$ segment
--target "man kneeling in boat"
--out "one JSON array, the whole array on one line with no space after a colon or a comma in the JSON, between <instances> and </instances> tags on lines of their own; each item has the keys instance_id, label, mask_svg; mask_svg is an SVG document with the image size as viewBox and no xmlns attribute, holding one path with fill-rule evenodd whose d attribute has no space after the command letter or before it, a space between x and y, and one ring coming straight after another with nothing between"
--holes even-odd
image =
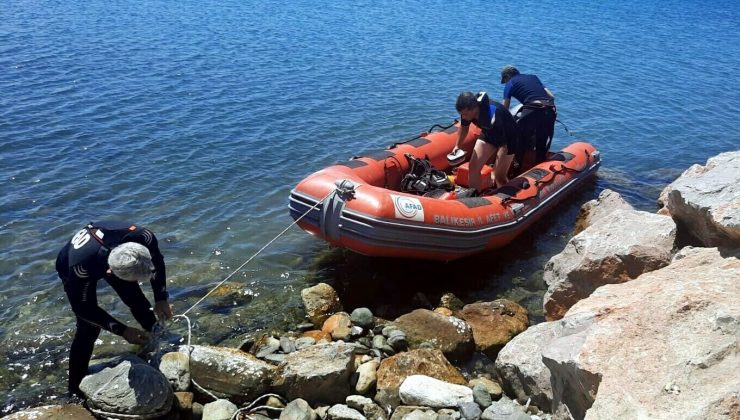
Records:
<instances>
[{"instance_id":1,"label":"man kneeling in boat","mask_svg":"<svg viewBox=\"0 0 740 420\"><path fill-rule=\"evenodd\" d=\"M482 92L477 95L471 92L461 92L458 97L456 103L456 108L461 117L461 122L458 139L452 152L455 153L461 146L468 133L471 122L481 128L480 138L476 141L469 164L469 186L480 193L481 187L480 174L484 164L495 154L494 182L497 187L501 187L508 182L508 172L518 146L519 137L518 126L509 111L500 102L490 101L486 93Z\"/></svg>"}]
</instances>

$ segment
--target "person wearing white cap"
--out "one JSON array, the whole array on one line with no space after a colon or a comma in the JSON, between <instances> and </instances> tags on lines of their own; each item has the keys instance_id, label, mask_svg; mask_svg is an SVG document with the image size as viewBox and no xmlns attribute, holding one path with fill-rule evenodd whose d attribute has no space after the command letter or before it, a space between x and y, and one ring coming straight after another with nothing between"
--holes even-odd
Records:
<instances>
[{"instance_id":1,"label":"person wearing white cap","mask_svg":"<svg viewBox=\"0 0 740 420\"><path fill-rule=\"evenodd\" d=\"M146 344L157 319L164 320L171 318L172 314L168 299L164 258L159 249L157 238L150 230L124 222L103 221L86 225L62 248L57 257L56 268L77 319L77 327L70 351L69 372L69 389L71 393L80 395L79 384L87 373L95 342L103 329L121 336L131 344ZM128 326L116 319L97 305L96 283L102 278L109 284L129 308L143 330ZM138 284L150 280L155 300L154 309Z\"/></svg>"}]
</instances>

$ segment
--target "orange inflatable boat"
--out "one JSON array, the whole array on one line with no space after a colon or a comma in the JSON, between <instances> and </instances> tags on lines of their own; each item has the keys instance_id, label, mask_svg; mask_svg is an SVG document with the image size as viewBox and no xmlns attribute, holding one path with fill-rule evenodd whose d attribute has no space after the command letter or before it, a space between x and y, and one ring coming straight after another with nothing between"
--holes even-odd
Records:
<instances>
[{"instance_id":1,"label":"orange inflatable boat","mask_svg":"<svg viewBox=\"0 0 740 420\"><path fill-rule=\"evenodd\" d=\"M573 189L595 173L600 164L599 152L589 143L581 142L572 143L561 151L548 153L547 161L521 171L501 188L484 190L480 197L466 197L471 190L467 188L468 162L453 168L446 157L456 143L459 122L380 151L367 153L317 171L303 180L291 191L289 206L291 215L302 229L331 243L370 256L385 256L448 261L506 245L565 198ZM444 179L445 188L425 192L402 190L409 185L407 175L413 167L415 158L427 160ZM481 130L472 124L463 146L467 159ZM491 166L485 165L480 178L490 186Z\"/></svg>"}]
</instances>

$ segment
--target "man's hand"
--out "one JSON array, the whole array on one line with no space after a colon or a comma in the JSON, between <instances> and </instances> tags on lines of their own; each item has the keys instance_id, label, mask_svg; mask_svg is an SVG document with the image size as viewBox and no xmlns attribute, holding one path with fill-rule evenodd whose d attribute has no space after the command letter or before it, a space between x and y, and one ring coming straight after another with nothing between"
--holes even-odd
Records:
<instances>
[{"instance_id":1,"label":"man's hand","mask_svg":"<svg viewBox=\"0 0 740 420\"><path fill-rule=\"evenodd\" d=\"M163 301L159 301L155 303L154 308L154 312L158 320L162 321L169 320L173 316L171 308L167 300Z\"/></svg>"},{"instance_id":2,"label":"man's hand","mask_svg":"<svg viewBox=\"0 0 740 420\"><path fill-rule=\"evenodd\" d=\"M147 343L149 339L149 333L132 327L127 327L124 331L122 335L125 340L131 344L139 345L143 345Z\"/></svg>"}]
</instances>

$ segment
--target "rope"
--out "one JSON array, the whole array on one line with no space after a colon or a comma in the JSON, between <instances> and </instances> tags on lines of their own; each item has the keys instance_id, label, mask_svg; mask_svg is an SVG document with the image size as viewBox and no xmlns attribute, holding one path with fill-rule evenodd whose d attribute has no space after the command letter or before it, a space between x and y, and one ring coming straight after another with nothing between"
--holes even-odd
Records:
<instances>
[{"instance_id":1,"label":"rope","mask_svg":"<svg viewBox=\"0 0 740 420\"><path fill-rule=\"evenodd\" d=\"M270 245L286 232L289 229L296 224L326 199L335 192L335 189L320 200L296 220L295 220L282 231L260 249L217 285L213 288L205 295L182 314L185 315L193 309L210 295L217 289L232 277Z\"/></svg>"},{"instance_id":2,"label":"rope","mask_svg":"<svg viewBox=\"0 0 740 420\"><path fill-rule=\"evenodd\" d=\"M260 410L265 410L282 411L283 408L272 407L267 405L255 406L256 403L266 397L274 397L280 400L284 405L287 401L281 396L277 394L269 394L269 393L261 396L252 401L248 406L239 409L232 414L231 420L236 420L241 413L245 413L247 419L252 417L248 415Z\"/></svg>"}]
</instances>

